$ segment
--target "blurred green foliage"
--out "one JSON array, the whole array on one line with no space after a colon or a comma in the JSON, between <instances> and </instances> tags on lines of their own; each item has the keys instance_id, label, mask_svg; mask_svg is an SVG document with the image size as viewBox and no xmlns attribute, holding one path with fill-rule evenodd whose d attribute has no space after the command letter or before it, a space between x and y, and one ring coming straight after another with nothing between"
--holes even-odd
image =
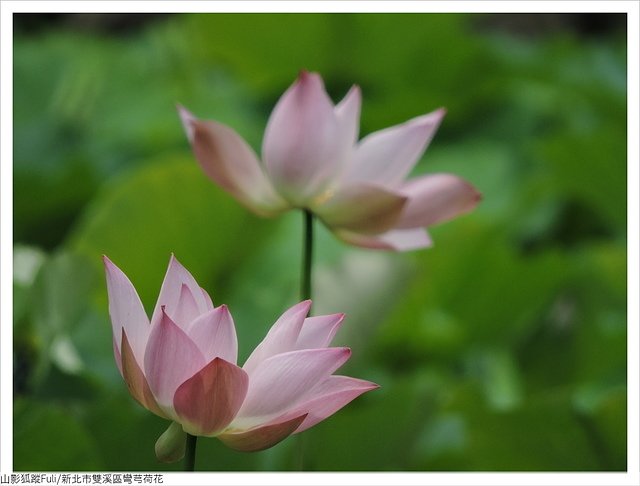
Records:
<instances>
[{"instance_id":1,"label":"blurred green foliage","mask_svg":"<svg viewBox=\"0 0 640 486\"><path fill-rule=\"evenodd\" d=\"M157 464L152 446L167 424L139 407L127 393L115 366L100 255L107 254L131 277L148 311L152 309L171 252L175 253L218 303L228 303L238 328L241 360L245 359L275 319L297 296L302 216L292 213L271 221L255 218L204 177L192 158L173 105L179 101L199 115L229 123L258 149L270 108L302 68L321 72L335 101L355 82L363 89L362 135L445 105L449 115L415 173L445 171L467 177L485 194L476 212L432 230L435 248L409 254L388 254L348 248L319 228L315 272L315 312L347 312L348 318L336 340L354 349L345 372L383 385L304 434L309 470L555 470L626 470L626 33L614 32L596 38L558 31L543 36L519 37L480 26L478 15L271 14L175 15L123 37L58 28L14 38L14 466L16 470L179 470L179 465ZM199 441L198 470L280 470L292 467L294 440L260 453L241 455L211 439Z\"/></svg>"}]
</instances>

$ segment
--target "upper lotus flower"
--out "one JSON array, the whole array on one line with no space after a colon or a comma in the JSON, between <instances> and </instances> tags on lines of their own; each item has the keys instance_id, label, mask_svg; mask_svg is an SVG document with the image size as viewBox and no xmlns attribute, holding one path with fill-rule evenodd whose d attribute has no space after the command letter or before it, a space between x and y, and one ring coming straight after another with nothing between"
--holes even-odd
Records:
<instances>
[{"instance_id":1,"label":"upper lotus flower","mask_svg":"<svg viewBox=\"0 0 640 486\"><path fill-rule=\"evenodd\" d=\"M341 102L334 106L319 75L302 71L297 81L281 96L270 117L263 140L261 162L250 147L233 129L218 122L198 120L183 107L178 107L184 127L197 159L207 175L252 211L262 216L273 216L291 208L303 208L316 214L339 238L354 245L378 249L407 250L431 246L431 241L424 227L448 220L475 207L480 199L480 194L472 185L455 175L442 173L423 176L406 181L407 177L426 149L445 113L444 108L410 120L405 123L375 132L358 141L361 96L359 87L353 86Z\"/></svg>"},{"instance_id":2,"label":"upper lotus flower","mask_svg":"<svg viewBox=\"0 0 640 486\"><path fill-rule=\"evenodd\" d=\"M135 289L124 273L105 256L105 264L115 360L131 394L139 403L154 413L174 422L156 443L156 452L160 460L171 461L182 458L186 435L215 436L231 448L242 451L255 451L270 447L293 433L301 432L330 416L361 394L378 387L374 383L333 374L350 357L350 349L341 347L328 347L343 320L344 314L307 317L311 302L304 301L287 310L276 322L242 367L237 366L237 339L233 320L226 306L215 307L207 293L196 282L191 275L172 255L151 321L147 316Z\"/></svg>"}]
</instances>

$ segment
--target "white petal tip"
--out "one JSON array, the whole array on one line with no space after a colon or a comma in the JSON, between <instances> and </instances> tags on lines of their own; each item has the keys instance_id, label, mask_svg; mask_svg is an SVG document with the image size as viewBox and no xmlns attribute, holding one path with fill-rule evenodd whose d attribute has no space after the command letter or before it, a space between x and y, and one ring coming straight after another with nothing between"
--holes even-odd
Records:
<instances>
[{"instance_id":1,"label":"white petal tip","mask_svg":"<svg viewBox=\"0 0 640 486\"><path fill-rule=\"evenodd\" d=\"M193 143L195 132L194 124L197 120L188 110L181 105L177 103L176 107L188 139L190 143Z\"/></svg>"},{"instance_id":2,"label":"white petal tip","mask_svg":"<svg viewBox=\"0 0 640 486\"><path fill-rule=\"evenodd\" d=\"M184 122L186 120L191 120L195 119L195 118L190 111L185 108L184 106L179 103L176 103L176 108Z\"/></svg>"}]
</instances>

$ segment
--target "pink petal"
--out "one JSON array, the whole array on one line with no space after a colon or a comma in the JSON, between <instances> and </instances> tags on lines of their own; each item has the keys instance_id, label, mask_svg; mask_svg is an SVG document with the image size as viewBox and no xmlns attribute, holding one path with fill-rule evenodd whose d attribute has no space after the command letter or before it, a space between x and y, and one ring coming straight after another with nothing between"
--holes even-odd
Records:
<instances>
[{"instance_id":1,"label":"pink petal","mask_svg":"<svg viewBox=\"0 0 640 486\"><path fill-rule=\"evenodd\" d=\"M407 201L406 196L381 187L368 184L359 184L344 188L320 205L313 208L326 225L332 228L346 229L361 233L379 233L394 227L400 216Z\"/></svg>"},{"instance_id":2,"label":"pink petal","mask_svg":"<svg viewBox=\"0 0 640 486\"><path fill-rule=\"evenodd\" d=\"M173 321L177 323L180 327L184 329L196 318L201 314L197 304L193 295L186 284L182 284L177 304L171 315Z\"/></svg>"},{"instance_id":3,"label":"pink petal","mask_svg":"<svg viewBox=\"0 0 640 486\"><path fill-rule=\"evenodd\" d=\"M344 184L360 181L374 182L389 187L394 187L401 183L407 176L421 157L435 133L445 113L445 109L439 109L429 114L415 118L403 124L384 129L373 133L365 137L358 146L344 176Z\"/></svg>"},{"instance_id":4,"label":"pink petal","mask_svg":"<svg viewBox=\"0 0 640 486\"><path fill-rule=\"evenodd\" d=\"M260 426L244 431L229 431L217 436L223 443L232 449L244 452L254 452L266 449L275 445L293 433L305 419L306 415L302 415L283 422L276 423L264 426Z\"/></svg>"},{"instance_id":5,"label":"pink petal","mask_svg":"<svg viewBox=\"0 0 640 486\"><path fill-rule=\"evenodd\" d=\"M179 326L184 327L190 323L178 319L175 314L180 308L187 306L192 307L192 303L181 302L186 298L195 302L196 312L195 316L208 311L208 303L200 287L194 278L186 268L172 254L170 260L151 321L153 326L162 318L162 306ZM188 298L183 285L188 291ZM193 312L192 308L189 312Z\"/></svg>"},{"instance_id":6,"label":"pink petal","mask_svg":"<svg viewBox=\"0 0 640 486\"><path fill-rule=\"evenodd\" d=\"M429 236L425 230L421 228L416 228L412 229L393 230L377 235L366 235L344 230L333 231L338 237L347 243L357 246L370 249L400 251L408 251L432 246L432 242Z\"/></svg>"},{"instance_id":7,"label":"pink petal","mask_svg":"<svg viewBox=\"0 0 640 486\"><path fill-rule=\"evenodd\" d=\"M307 414L306 418L296 430L295 433L301 432L313 426L332 415L356 398L366 392L379 388L379 384L344 376L330 376L314 388L305 398L304 402L297 405L283 415L273 421L278 422L303 414Z\"/></svg>"},{"instance_id":8,"label":"pink petal","mask_svg":"<svg viewBox=\"0 0 640 486\"><path fill-rule=\"evenodd\" d=\"M121 375L124 379L123 373L122 366L122 361L120 349L119 350L120 345L117 341L115 337L116 336L113 336L112 343L115 361L118 369Z\"/></svg>"},{"instance_id":9,"label":"pink petal","mask_svg":"<svg viewBox=\"0 0 640 486\"><path fill-rule=\"evenodd\" d=\"M270 329L263 341L259 344L246 361L243 368L247 373L251 374L261 362L270 357L278 354L296 349L296 343L306 316L309 312L311 305L311 300L305 300L293 306L283 313L282 315Z\"/></svg>"},{"instance_id":10,"label":"pink petal","mask_svg":"<svg viewBox=\"0 0 640 486\"><path fill-rule=\"evenodd\" d=\"M302 349L323 348L329 346L333 338L343 322L345 314L334 314L332 315L327 315L311 317L305 319L299 336L296 343L296 349Z\"/></svg>"},{"instance_id":11,"label":"pink petal","mask_svg":"<svg viewBox=\"0 0 640 486\"><path fill-rule=\"evenodd\" d=\"M176 391L173 402L175 410L185 431L193 435L214 436L229 425L240 408L247 392L248 376L242 369L220 358L215 358L210 363L180 385Z\"/></svg>"},{"instance_id":12,"label":"pink petal","mask_svg":"<svg viewBox=\"0 0 640 486\"><path fill-rule=\"evenodd\" d=\"M178 110L196 158L207 176L249 209L259 215L266 216L273 216L287 208L287 204L277 195L265 174L253 150L234 130L227 126L213 121L202 121L197 119L184 108L179 105Z\"/></svg>"},{"instance_id":13,"label":"pink petal","mask_svg":"<svg viewBox=\"0 0 640 486\"><path fill-rule=\"evenodd\" d=\"M103 260L105 266L108 296L109 300L109 313L111 318L114 341L114 353L119 369L121 369L120 344L123 328L126 330L135 357L140 363L144 358L144 352L149 334L149 321L135 288L125 274L104 255Z\"/></svg>"},{"instance_id":14,"label":"pink petal","mask_svg":"<svg viewBox=\"0 0 640 486\"><path fill-rule=\"evenodd\" d=\"M134 355L129 343L125 330L123 328L121 344L122 356L122 374L129 391L133 398L150 411L163 418L167 418L158 405L150 389L147 381Z\"/></svg>"},{"instance_id":15,"label":"pink petal","mask_svg":"<svg viewBox=\"0 0 640 486\"><path fill-rule=\"evenodd\" d=\"M208 293L207 293L205 289L201 288L202 293L205 300L207 310L212 310L214 307L212 300Z\"/></svg>"},{"instance_id":16,"label":"pink petal","mask_svg":"<svg viewBox=\"0 0 640 486\"><path fill-rule=\"evenodd\" d=\"M337 104L334 110L339 126L339 131L348 151L349 151L356 145L359 130L361 99L360 87L354 85L340 103Z\"/></svg>"},{"instance_id":17,"label":"pink petal","mask_svg":"<svg viewBox=\"0 0 640 486\"><path fill-rule=\"evenodd\" d=\"M228 362L235 364L237 360L237 338L234 323L226 305L223 305L200 316L192 322L186 329L186 333L198 347L206 360L210 361L217 357L221 358Z\"/></svg>"},{"instance_id":18,"label":"pink petal","mask_svg":"<svg viewBox=\"0 0 640 486\"><path fill-rule=\"evenodd\" d=\"M301 72L299 78L281 97L270 116L265 132L262 153L267 171L277 190L294 205L305 205L308 200L324 190L341 169L345 159L344 144L338 143L340 139L340 126L336 117L333 104L325 91L323 81L317 73Z\"/></svg>"},{"instance_id":19,"label":"pink petal","mask_svg":"<svg viewBox=\"0 0 640 486\"><path fill-rule=\"evenodd\" d=\"M397 227L402 228L424 227L452 219L475 208L481 199L481 194L470 184L464 180L452 174L433 174L410 180L401 187L400 191L410 198L405 207Z\"/></svg>"},{"instance_id":20,"label":"pink petal","mask_svg":"<svg viewBox=\"0 0 640 486\"><path fill-rule=\"evenodd\" d=\"M273 356L260 363L250 376L250 381L247 395L234 424L238 423L240 428L263 424L275 415L283 413L304 398L305 394L330 375L349 359L350 353L349 348L324 348L289 352Z\"/></svg>"},{"instance_id":21,"label":"pink petal","mask_svg":"<svg viewBox=\"0 0 640 486\"><path fill-rule=\"evenodd\" d=\"M151 389L159 405L168 415L173 416L173 397L178 387L185 381L205 366L206 362L196 344L188 337L186 333L174 323L162 308L162 316L158 323L153 326L147 347L144 362L144 373Z\"/></svg>"}]
</instances>

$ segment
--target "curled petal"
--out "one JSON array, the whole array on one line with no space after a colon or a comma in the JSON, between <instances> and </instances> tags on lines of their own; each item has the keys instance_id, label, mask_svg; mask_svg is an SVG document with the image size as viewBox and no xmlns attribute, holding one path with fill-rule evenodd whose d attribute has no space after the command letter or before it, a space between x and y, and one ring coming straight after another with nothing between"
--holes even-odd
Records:
<instances>
[{"instance_id":1,"label":"curled petal","mask_svg":"<svg viewBox=\"0 0 640 486\"><path fill-rule=\"evenodd\" d=\"M359 233L374 234L383 232L393 227L400 216L407 201L407 197L403 195L378 186L366 184L357 184L343 189L323 203L314 208L319 217L330 227L350 230Z\"/></svg>"},{"instance_id":2,"label":"curled petal","mask_svg":"<svg viewBox=\"0 0 640 486\"><path fill-rule=\"evenodd\" d=\"M266 336L263 340L255 349L244 364L243 368L247 373L251 374L261 362L270 357L275 355L296 349L296 343L306 317L309 312L311 305L311 300L305 300L293 306L282 314L282 315L270 329Z\"/></svg>"},{"instance_id":3,"label":"curled petal","mask_svg":"<svg viewBox=\"0 0 640 486\"><path fill-rule=\"evenodd\" d=\"M305 319L299 336L296 343L296 349L302 349L323 348L329 346L333 338L343 322L345 314L334 314L332 315L327 315L311 317Z\"/></svg>"},{"instance_id":4,"label":"curled petal","mask_svg":"<svg viewBox=\"0 0 640 486\"><path fill-rule=\"evenodd\" d=\"M330 376L312 390L306 398L304 402L296 406L274 421L287 420L291 417L296 417L303 413L307 414L305 419L296 430L295 433L301 432L317 424L335 413L356 398L366 392L379 388L379 384L344 376Z\"/></svg>"},{"instance_id":5,"label":"curled petal","mask_svg":"<svg viewBox=\"0 0 640 486\"><path fill-rule=\"evenodd\" d=\"M104 255L103 260L105 266L109 304L109 313L111 318L114 343L114 353L119 369L122 369L120 343L123 329L126 329L134 355L140 363L144 358L144 352L149 334L149 321L135 288L125 274Z\"/></svg>"},{"instance_id":6,"label":"curled petal","mask_svg":"<svg viewBox=\"0 0 640 486\"><path fill-rule=\"evenodd\" d=\"M193 342L197 345L206 361L210 361L217 357L219 357L231 363L235 364L237 360L237 337L233 319L225 304L198 317L187 327L186 332Z\"/></svg>"},{"instance_id":7,"label":"curled petal","mask_svg":"<svg viewBox=\"0 0 640 486\"><path fill-rule=\"evenodd\" d=\"M123 377L130 393L139 403L152 412L160 417L167 418L158 405L151 391L146 378L137 361L130 346L125 330L123 328L121 345L122 355L122 371Z\"/></svg>"},{"instance_id":8,"label":"curled petal","mask_svg":"<svg viewBox=\"0 0 640 486\"><path fill-rule=\"evenodd\" d=\"M439 109L429 114L415 118L403 124L384 129L373 133L361 140L345 173L343 184L347 184L359 181L375 182L390 187L395 187L402 183L420 158L434 135L445 113L445 109Z\"/></svg>"},{"instance_id":9,"label":"curled petal","mask_svg":"<svg viewBox=\"0 0 640 486\"><path fill-rule=\"evenodd\" d=\"M166 414L172 417L174 413L173 404L173 398L177 389L182 383L204 367L206 362L196 344L188 337L186 333L175 324L162 308L162 318L152 329L146 351L144 363L144 373L158 404Z\"/></svg>"},{"instance_id":10,"label":"curled petal","mask_svg":"<svg viewBox=\"0 0 640 486\"><path fill-rule=\"evenodd\" d=\"M180 385L176 391L173 402L175 410L185 430L192 435L214 436L230 424L238 411L247 393L248 375L240 368L220 358L215 358L210 363Z\"/></svg>"},{"instance_id":11,"label":"curled petal","mask_svg":"<svg viewBox=\"0 0 640 486\"><path fill-rule=\"evenodd\" d=\"M357 246L370 249L401 251L408 251L432 246L432 241L424 228L412 228L414 229L393 230L377 235L367 235L345 230L336 230L334 232L339 238L348 243Z\"/></svg>"},{"instance_id":12,"label":"curled petal","mask_svg":"<svg viewBox=\"0 0 640 486\"><path fill-rule=\"evenodd\" d=\"M446 221L474 209L481 199L481 194L470 184L461 178L451 174L433 174L410 180L401 187L400 191L409 198L397 226L399 228L406 228L423 227Z\"/></svg>"},{"instance_id":13,"label":"curled petal","mask_svg":"<svg viewBox=\"0 0 640 486\"><path fill-rule=\"evenodd\" d=\"M283 413L293 405L304 398L305 394L319 383L324 380L349 359L350 353L349 348L326 348L295 351L276 355L261 362L252 374L246 398L238 414L237 421L239 427L245 428L267 422L276 415Z\"/></svg>"},{"instance_id":14,"label":"curled petal","mask_svg":"<svg viewBox=\"0 0 640 486\"><path fill-rule=\"evenodd\" d=\"M266 216L273 216L287 208L287 204L277 195L265 174L253 150L234 130L227 126L213 121L202 121L197 119L184 108L179 105L178 109L186 132L197 160L207 176L236 198L249 209L259 215Z\"/></svg>"},{"instance_id":15,"label":"curled petal","mask_svg":"<svg viewBox=\"0 0 640 486\"><path fill-rule=\"evenodd\" d=\"M343 165L345 144L335 143L340 137L340 128L332 102L325 91L322 79L315 73L302 72L297 80L281 97L270 116L264 135L262 154L266 169L278 192L294 205L305 205L307 200L322 191L334 178Z\"/></svg>"},{"instance_id":16,"label":"curled petal","mask_svg":"<svg viewBox=\"0 0 640 486\"><path fill-rule=\"evenodd\" d=\"M184 327L190 322L178 321L175 314L182 308L188 307L190 315L194 317L208 310L208 303L200 287L189 271L178 261L176 257L172 254L170 260L151 321L153 326L161 320L163 312L162 307L173 318L178 325ZM189 302L184 302L183 299L189 299Z\"/></svg>"},{"instance_id":17,"label":"curled petal","mask_svg":"<svg viewBox=\"0 0 640 486\"><path fill-rule=\"evenodd\" d=\"M275 445L293 433L305 419L306 415L302 415L285 421L262 426L258 426L248 430L236 431L229 431L217 436L223 443L234 450L245 452L254 452L266 449Z\"/></svg>"}]
</instances>

